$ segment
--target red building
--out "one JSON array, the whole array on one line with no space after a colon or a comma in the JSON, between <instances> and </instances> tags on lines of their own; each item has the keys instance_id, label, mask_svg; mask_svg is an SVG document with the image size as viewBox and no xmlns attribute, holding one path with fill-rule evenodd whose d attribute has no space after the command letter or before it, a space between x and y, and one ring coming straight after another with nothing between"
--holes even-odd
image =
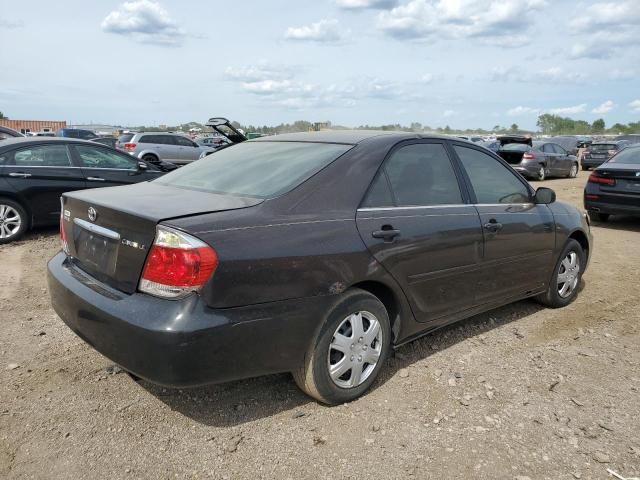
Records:
<instances>
[{"instance_id":1,"label":"red building","mask_svg":"<svg viewBox=\"0 0 640 480\"><path fill-rule=\"evenodd\" d=\"M24 134L28 133L49 132L55 132L61 128L66 128L67 124L66 121L53 121L31 120L18 120L0 119L0 126L11 128Z\"/></svg>"}]
</instances>

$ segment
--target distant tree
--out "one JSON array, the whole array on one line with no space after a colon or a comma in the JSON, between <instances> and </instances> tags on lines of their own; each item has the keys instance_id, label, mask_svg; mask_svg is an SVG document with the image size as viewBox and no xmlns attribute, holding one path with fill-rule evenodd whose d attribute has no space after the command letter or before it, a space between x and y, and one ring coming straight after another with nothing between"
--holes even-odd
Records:
<instances>
[{"instance_id":1,"label":"distant tree","mask_svg":"<svg viewBox=\"0 0 640 480\"><path fill-rule=\"evenodd\" d=\"M452 130L449 125L446 125L444 129L444 133L449 134L453 131Z\"/></svg>"},{"instance_id":2,"label":"distant tree","mask_svg":"<svg viewBox=\"0 0 640 480\"><path fill-rule=\"evenodd\" d=\"M0 119L8 119L8 117L4 116L4 115L1 111L0 114Z\"/></svg>"},{"instance_id":3,"label":"distant tree","mask_svg":"<svg viewBox=\"0 0 640 480\"><path fill-rule=\"evenodd\" d=\"M500 130L501 129L499 125L495 125L492 130L492 131L496 132Z\"/></svg>"},{"instance_id":4,"label":"distant tree","mask_svg":"<svg viewBox=\"0 0 640 480\"><path fill-rule=\"evenodd\" d=\"M511 125L510 130L513 133L515 133L519 131L519 129L518 125L514 123L514 124Z\"/></svg>"},{"instance_id":5,"label":"distant tree","mask_svg":"<svg viewBox=\"0 0 640 480\"><path fill-rule=\"evenodd\" d=\"M592 129L594 133L600 133L604 131L605 127L605 121L601 118L596 120L595 120L592 125Z\"/></svg>"}]
</instances>

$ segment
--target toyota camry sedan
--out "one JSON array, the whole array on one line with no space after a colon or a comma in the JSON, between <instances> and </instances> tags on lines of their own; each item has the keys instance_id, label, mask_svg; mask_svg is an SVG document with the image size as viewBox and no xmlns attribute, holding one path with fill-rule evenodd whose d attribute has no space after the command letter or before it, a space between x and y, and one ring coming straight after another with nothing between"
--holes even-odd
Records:
<instances>
[{"instance_id":1,"label":"toyota camry sedan","mask_svg":"<svg viewBox=\"0 0 640 480\"><path fill-rule=\"evenodd\" d=\"M148 183L63 194L60 222L62 249L47 265L52 306L65 323L92 347L140 378L170 387L192 386L289 371L303 391L319 401L332 405L356 399L373 384L392 349L448 324L530 296L551 307L564 307L575 299L593 247L586 217L572 206L556 201L554 192L546 188L533 189L508 163L483 147L453 138L389 132L344 131L295 134L261 138L237 144Z\"/></svg>"}]
</instances>

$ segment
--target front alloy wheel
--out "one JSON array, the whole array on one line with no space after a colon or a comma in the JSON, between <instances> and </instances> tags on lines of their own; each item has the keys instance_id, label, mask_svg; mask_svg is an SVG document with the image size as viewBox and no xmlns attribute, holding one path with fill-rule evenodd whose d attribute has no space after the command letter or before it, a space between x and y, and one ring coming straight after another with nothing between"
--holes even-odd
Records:
<instances>
[{"instance_id":1,"label":"front alloy wheel","mask_svg":"<svg viewBox=\"0 0 640 480\"><path fill-rule=\"evenodd\" d=\"M304 360L304 364L292 373L297 384L305 393L323 403L334 405L351 401L359 397L371 386L388 357L391 341L391 331L388 313L383 303L375 296L363 290L355 288L347 291L338 298L327 314L320 330L313 340Z\"/></svg>"},{"instance_id":2,"label":"front alloy wheel","mask_svg":"<svg viewBox=\"0 0 640 480\"><path fill-rule=\"evenodd\" d=\"M562 261L558 270L557 281L558 295L562 298L568 298L573 292L577 286L580 276L580 261L576 252L572 250L568 252L568 253Z\"/></svg>"},{"instance_id":3,"label":"front alloy wheel","mask_svg":"<svg viewBox=\"0 0 640 480\"><path fill-rule=\"evenodd\" d=\"M10 200L0 199L0 244L8 243L17 239L23 234L26 228L26 214L23 208L16 203Z\"/></svg>"}]
</instances>

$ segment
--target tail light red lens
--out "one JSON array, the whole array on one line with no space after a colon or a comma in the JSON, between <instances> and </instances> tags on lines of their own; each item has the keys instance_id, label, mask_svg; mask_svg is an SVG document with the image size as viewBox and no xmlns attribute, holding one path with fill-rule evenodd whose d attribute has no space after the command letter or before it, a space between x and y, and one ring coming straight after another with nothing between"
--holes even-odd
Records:
<instances>
[{"instance_id":1,"label":"tail light red lens","mask_svg":"<svg viewBox=\"0 0 640 480\"><path fill-rule=\"evenodd\" d=\"M140 291L164 298L181 298L192 292L200 290L216 270L218 263L218 257L216 252L213 248L196 238L182 232L167 227L159 226L156 237L146 260L139 286Z\"/></svg>"},{"instance_id":2,"label":"tail light red lens","mask_svg":"<svg viewBox=\"0 0 640 480\"><path fill-rule=\"evenodd\" d=\"M535 155L527 152L528 153L524 153L522 158L525 160L533 160L535 159Z\"/></svg>"},{"instance_id":3,"label":"tail light red lens","mask_svg":"<svg viewBox=\"0 0 640 480\"><path fill-rule=\"evenodd\" d=\"M588 180L589 183L593 183L610 186L614 186L616 185L616 181L614 178L610 178L599 175L598 173L594 171L589 177Z\"/></svg>"},{"instance_id":4,"label":"tail light red lens","mask_svg":"<svg viewBox=\"0 0 640 480\"><path fill-rule=\"evenodd\" d=\"M124 150L129 151L133 151L136 147L137 144L135 143L125 143L123 146Z\"/></svg>"}]
</instances>

